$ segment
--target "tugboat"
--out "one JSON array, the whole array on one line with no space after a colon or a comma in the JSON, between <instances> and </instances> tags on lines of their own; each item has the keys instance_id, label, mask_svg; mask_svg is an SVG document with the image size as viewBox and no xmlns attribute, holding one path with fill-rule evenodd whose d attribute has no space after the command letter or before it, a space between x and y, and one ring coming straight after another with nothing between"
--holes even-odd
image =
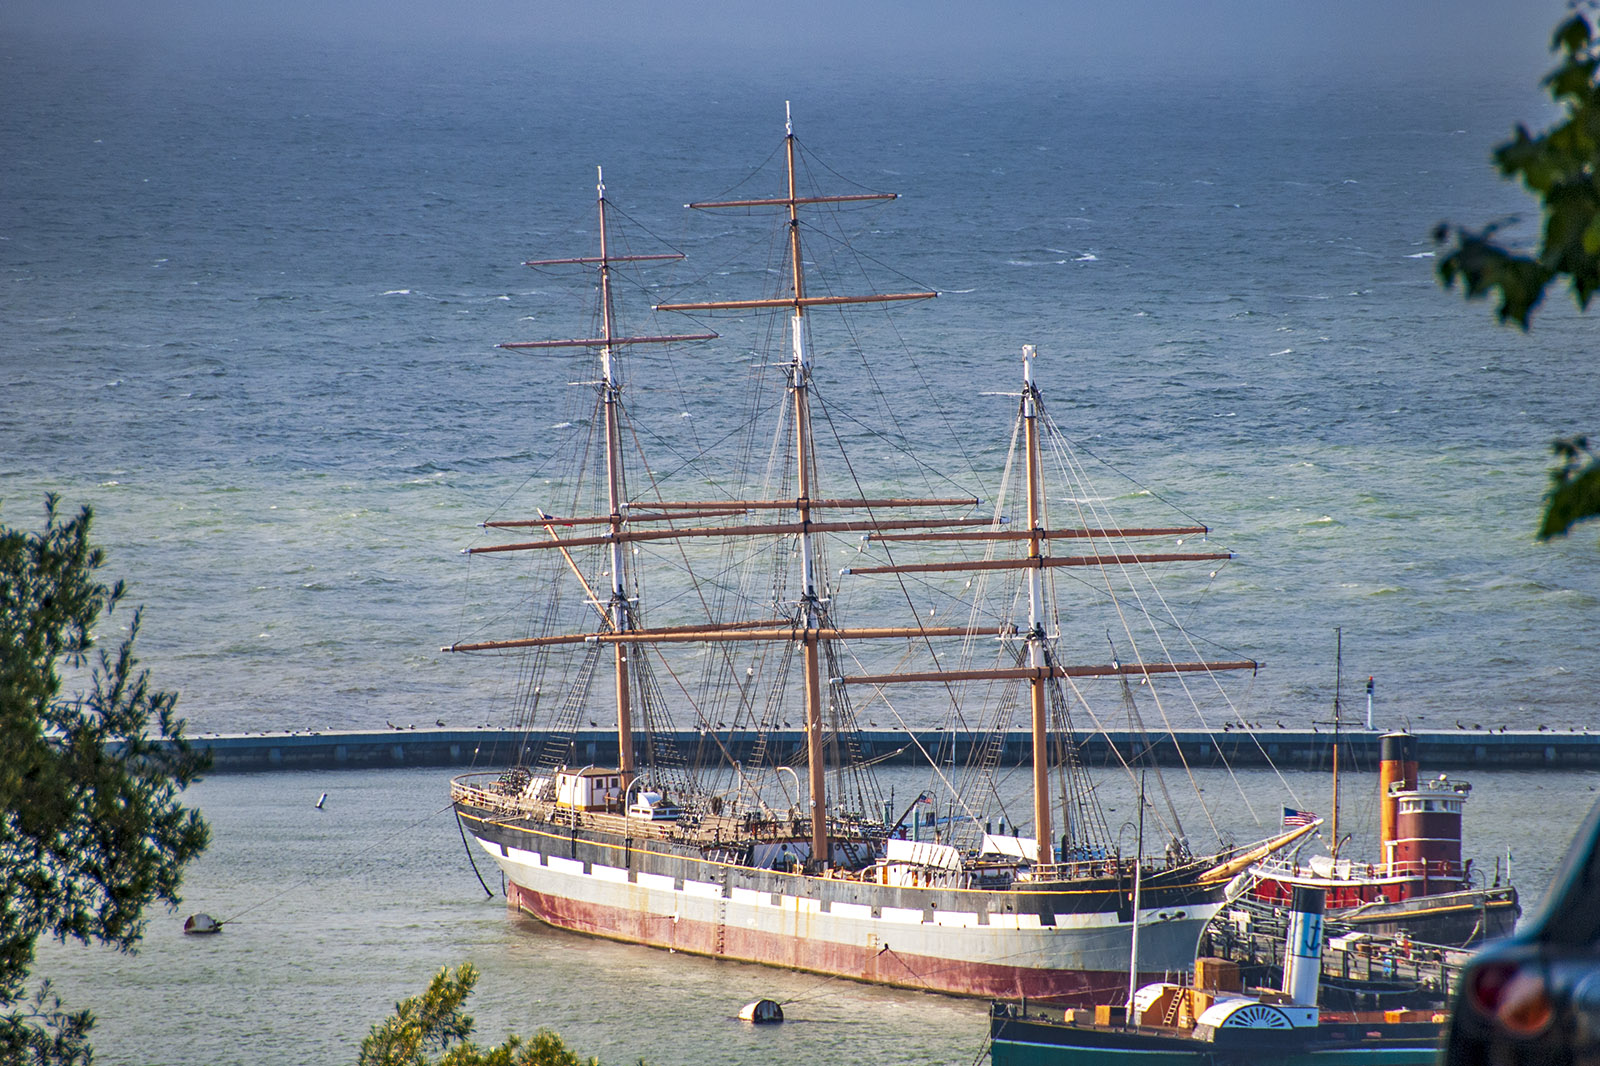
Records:
<instances>
[{"instance_id":1,"label":"tugboat","mask_svg":"<svg viewBox=\"0 0 1600 1066\"><path fill-rule=\"evenodd\" d=\"M1244 898L1262 908L1283 908L1298 887L1316 887L1327 892L1327 918L1348 931L1405 937L1431 945L1466 947L1509 935L1521 913L1517 892L1511 885L1474 886L1471 860L1462 860L1462 818L1472 785L1445 775L1420 781L1414 736L1399 731L1381 737L1379 780L1380 854L1378 861L1363 863L1338 856L1337 843L1331 856L1315 856L1302 863L1297 856L1268 857L1250 868L1255 883ZM1337 811L1333 823L1333 840L1338 841Z\"/></svg>"},{"instance_id":2,"label":"tugboat","mask_svg":"<svg viewBox=\"0 0 1600 1066\"><path fill-rule=\"evenodd\" d=\"M1168 1066L1254 1066L1266 1062L1296 1066L1339 1066L1381 1063L1385 1066L1426 1066L1437 1057L1445 1014L1400 1010L1340 1014L1319 1010L1317 1002L1325 900L1322 890L1298 885L1292 896L1284 978L1281 990L1242 990L1237 965L1222 959L1198 959L1193 984L1157 983L1139 988L1132 997L1132 1016L1125 1005L1107 1005L1046 1015L1015 1003L992 1003L990 1025L992 1066L1073 1066L1091 1061L1099 1066L1124 1062Z\"/></svg>"}]
</instances>

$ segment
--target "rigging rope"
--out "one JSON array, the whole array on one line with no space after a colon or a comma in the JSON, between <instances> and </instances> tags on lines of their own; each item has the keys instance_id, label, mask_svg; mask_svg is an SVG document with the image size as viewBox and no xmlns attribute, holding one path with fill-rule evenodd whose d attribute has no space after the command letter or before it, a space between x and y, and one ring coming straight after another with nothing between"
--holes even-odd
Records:
<instances>
[{"instance_id":1,"label":"rigging rope","mask_svg":"<svg viewBox=\"0 0 1600 1066\"><path fill-rule=\"evenodd\" d=\"M261 899L228 917L217 921L220 926L235 922L242 916L273 902L317 879L322 874L310 874L270 895ZM454 811L454 802L376 841L352 855L342 858L358 858L409 833L432 818L447 811Z\"/></svg>"}]
</instances>

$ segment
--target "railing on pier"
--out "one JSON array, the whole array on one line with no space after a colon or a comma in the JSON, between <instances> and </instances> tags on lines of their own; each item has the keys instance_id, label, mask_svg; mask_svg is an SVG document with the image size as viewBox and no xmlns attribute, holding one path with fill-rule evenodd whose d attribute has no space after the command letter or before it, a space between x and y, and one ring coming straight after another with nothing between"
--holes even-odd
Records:
<instances>
[{"instance_id":1,"label":"railing on pier","mask_svg":"<svg viewBox=\"0 0 1600 1066\"><path fill-rule=\"evenodd\" d=\"M1325 997L1333 992L1370 999L1373 1007L1383 1000L1403 998L1407 1006L1418 1007L1448 1003L1471 953L1399 937L1365 936L1354 940L1331 939L1324 947L1320 966ZM1264 984L1282 971L1286 949L1285 937L1280 930L1268 928L1242 932L1220 921L1207 928L1200 951L1237 962L1248 973L1253 970Z\"/></svg>"}]
</instances>

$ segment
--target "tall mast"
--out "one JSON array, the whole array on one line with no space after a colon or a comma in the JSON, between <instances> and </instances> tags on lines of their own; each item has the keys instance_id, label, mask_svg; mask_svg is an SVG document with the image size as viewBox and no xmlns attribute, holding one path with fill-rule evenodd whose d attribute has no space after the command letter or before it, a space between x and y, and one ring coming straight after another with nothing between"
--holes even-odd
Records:
<instances>
[{"instance_id":1,"label":"tall mast","mask_svg":"<svg viewBox=\"0 0 1600 1066\"><path fill-rule=\"evenodd\" d=\"M789 106L786 102L785 147L788 195L782 198L690 204L694 208L775 206L786 207L792 295L773 299L659 305L658 310L698 310L788 307L791 312L791 360L788 370L795 422L796 520L801 559L801 592L799 609L805 689L805 721L811 809L811 852L813 861L826 865L830 859L823 732L826 697L821 671L822 643L830 629L827 618L827 590L819 573L811 519L812 509L813 442L809 403L811 361L805 326L805 311L808 306L877 302L933 297L935 292L811 298L805 292L799 206L806 205L894 199L896 194L800 197L797 190L796 143Z\"/></svg>"},{"instance_id":2,"label":"tall mast","mask_svg":"<svg viewBox=\"0 0 1600 1066\"><path fill-rule=\"evenodd\" d=\"M844 684L881 686L891 684L936 682L947 686L971 681L1015 680L1027 682L1030 696L1036 870L1053 865L1055 848L1049 781L1049 705L1056 679L1137 676L1145 680L1159 675L1257 669L1260 664L1253 660L1205 661L1120 661L1091 665L1065 665L1052 648L1047 628L1051 619L1045 601L1044 572L1065 567L1118 567L1151 563L1232 559L1232 553L1113 551L1096 550L1084 555L1048 554L1045 543L1069 539L1128 538L1208 533L1205 526L1049 529L1044 481L1044 437L1048 430L1041 393L1031 377L1036 348L1027 344L1023 348L1023 386L1018 414L1023 424L1013 436L1024 448L1026 528L976 531L883 533L871 535L873 541L959 541L1026 542L1026 552L1014 557L949 562L854 566L843 573L866 575L1015 571L1022 579L1029 599L1026 632L1027 662L1000 667L972 669L939 669L882 674L860 674L837 679ZM1062 804L1063 831L1069 830L1067 804Z\"/></svg>"},{"instance_id":3,"label":"tall mast","mask_svg":"<svg viewBox=\"0 0 1600 1066\"><path fill-rule=\"evenodd\" d=\"M1144 830L1145 790L1145 775L1141 770L1139 794L1139 814L1137 826L1136 860L1134 866L1134 882L1132 904L1132 917L1130 933L1130 956L1127 995L1124 1020L1128 1027L1137 1027L1138 1023L1134 1009L1134 1003L1137 987L1139 948L1139 917L1141 902L1142 851Z\"/></svg>"},{"instance_id":4,"label":"tall mast","mask_svg":"<svg viewBox=\"0 0 1600 1066\"><path fill-rule=\"evenodd\" d=\"M814 536L808 529L799 536L801 560L801 620L804 631L803 658L805 692L805 725L812 824L811 851L814 860L827 863L831 854L827 836L826 769L823 745L823 709L825 697L821 682L821 647L815 633L822 627L824 611L817 578ZM794 304L791 317L792 357L789 371L795 423L796 498L797 524L808 528L811 520L811 490L812 450L809 393L811 363L805 327L805 293L798 207L796 200L795 145L791 116L787 102L785 140L788 200L788 231Z\"/></svg>"},{"instance_id":5,"label":"tall mast","mask_svg":"<svg viewBox=\"0 0 1600 1066\"><path fill-rule=\"evenodd\" d=\"M600 246L599 269L602 311L601 377L599 386L602 396L607 479L609 529L612 535L609 551L612 583L608 609L614 631L622 634L633 627L628 605L624 568L627 555L621 536L623 527L622 504L625 499L618 404L620 388L615 356L614 315L603 170L597 166L597 204ZM625 643L614 645L615 696L621 785L625 791L634 777L635 765L628 660L630 650Z\"/></svg>"},{"instance_id":6,"label":"tall mast","mask_svg":"<svg viewBox=\"0 0 1600 1066\"><path fill-rule=\"evenodd\" d=\"M1042 866L1052 864L1054 857L1050 801L1048 789L1047 716L1047 687L1042 576L1042 567L1036 562L1042 558L1043 528L1039 444L1037 428L1037 395L1031 377L1031 364L1036 354L1034 346L1026 344L1023 348L1024 385L1022 397L1026 454L1028 559L1035 564L1026 569L1029 609L1029 628L1027 639L1030 665L1037 672L1030 680L1034 813L1037 842L1037 863Z\"/></svg>"},{"instance_id":7,"label":"tall mast","mask_svg":"<svg viewBox=\"0 0 1600 1066\"><path fill-rule=\"evenodd\" d=\"M627 534L625 529L626 487L622 447L619 356L623 347L639 344L716 339L714 333L677 336L618 336L612 285L612 266L616 263L682 259L681 253L611 256L603 169L597 166L596 192L599 235L599 256L526 261L525 266L579 265L599 267L602 329L600 337L501 343L500 349L544 349L583 348L599 350L601 375L597 385L601 402L608 507L602 523L608 528L609 594L604 603L568 554L568 561L590 602L603 617L611 634L634 632L636 617L627 594ZM619 641L614 644L615 697L619 750L619 773L624 789L635 774L632 710L629 669L629 642ZM529 645L525 642L482 642L446 646L445 651L504 649ZM537 523L553 536L558 535L554 517L542 514Z\"/></svg>"},{"instance_id":8,"label":"tall mast","mask_svg":"<svg viewBox=\"0 0 1600 1066\"><path fill-rule=\"evenodd\" d=\"M1342 628L1336 627L1336 681L1333 717L1331 828L1332 842L1330 848L1332 858L1336 860L1340 849L1339 820L1340 807L1339 798L1339 768L1342 662Z\"/></svg>"}]
</instances>

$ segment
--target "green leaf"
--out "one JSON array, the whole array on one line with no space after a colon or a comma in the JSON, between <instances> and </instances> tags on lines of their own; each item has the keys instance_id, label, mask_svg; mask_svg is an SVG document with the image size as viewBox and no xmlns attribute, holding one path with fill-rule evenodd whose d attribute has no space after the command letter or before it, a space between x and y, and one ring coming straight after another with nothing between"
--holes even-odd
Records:
<instances>
[{"instance_id":1,"label":"green leaf","mask_svg":"<svg viewBox=\"0 0 1600 1066\"><path fill-rule=\"evenodd\" d=\"M1559 65L1543 82L1563 108L1562 120L1536 136L1519 123L1510 139L1495 148L1492 160L1503 175L1519 180L1539 203L1543 217L1539 246L1529 252L1504 247L1495 240L1495 225L1477 232L1445 224L1435 230L1439 244L1454 244L1435 267L1440 283L1449 288L1459 282L1467 299L1480 299L1497 292L1496 317L1527 330L1549 283L1563 276L1577 305L1583 309L1600 287L1600 57L1594 53L1595 31L1591 8L1586 5L1558 27L1551 46L1563 52Z\"/></svg>"},{"instance_id":2,"label":"green leaf","mask_svg":"<svg viewBox=\"0 0 1600 1066\"><path fill-rule=\"evenodd\" d=\"M1589 43L1592 33L1588 18L1585 14L1579 13L1557 28L1551 44L1552 50L1560 49L1570 54L1580 51Z\"/></svg>"},{"instance_id":3,"label":"green leaf","mask_svg":"<svg viewBox=\"0 0 1600 1066\"><path fill-rule=\"evenodd\" d=\"M1592 257L1600 253L1600 214L1593 214L1582 234L1582 246L1585 254Z\"/></svg>"},{"instance_id":4,"label":"green leaf","mask_svg":"<svg viewBox=\"0 0 1600 1066\"><path fill-rule=\"evenodd\" d=\"M1600 459L1587 453L1587 443L1582 437L1556 441L1552 446L1557 455L1563 457L1563 464L1551 472L1551 487L1545 498L1545 511L1537 536L1542 540L1565 535L1574 524L1600 516Z\"/></svg>"}]
</instances>

